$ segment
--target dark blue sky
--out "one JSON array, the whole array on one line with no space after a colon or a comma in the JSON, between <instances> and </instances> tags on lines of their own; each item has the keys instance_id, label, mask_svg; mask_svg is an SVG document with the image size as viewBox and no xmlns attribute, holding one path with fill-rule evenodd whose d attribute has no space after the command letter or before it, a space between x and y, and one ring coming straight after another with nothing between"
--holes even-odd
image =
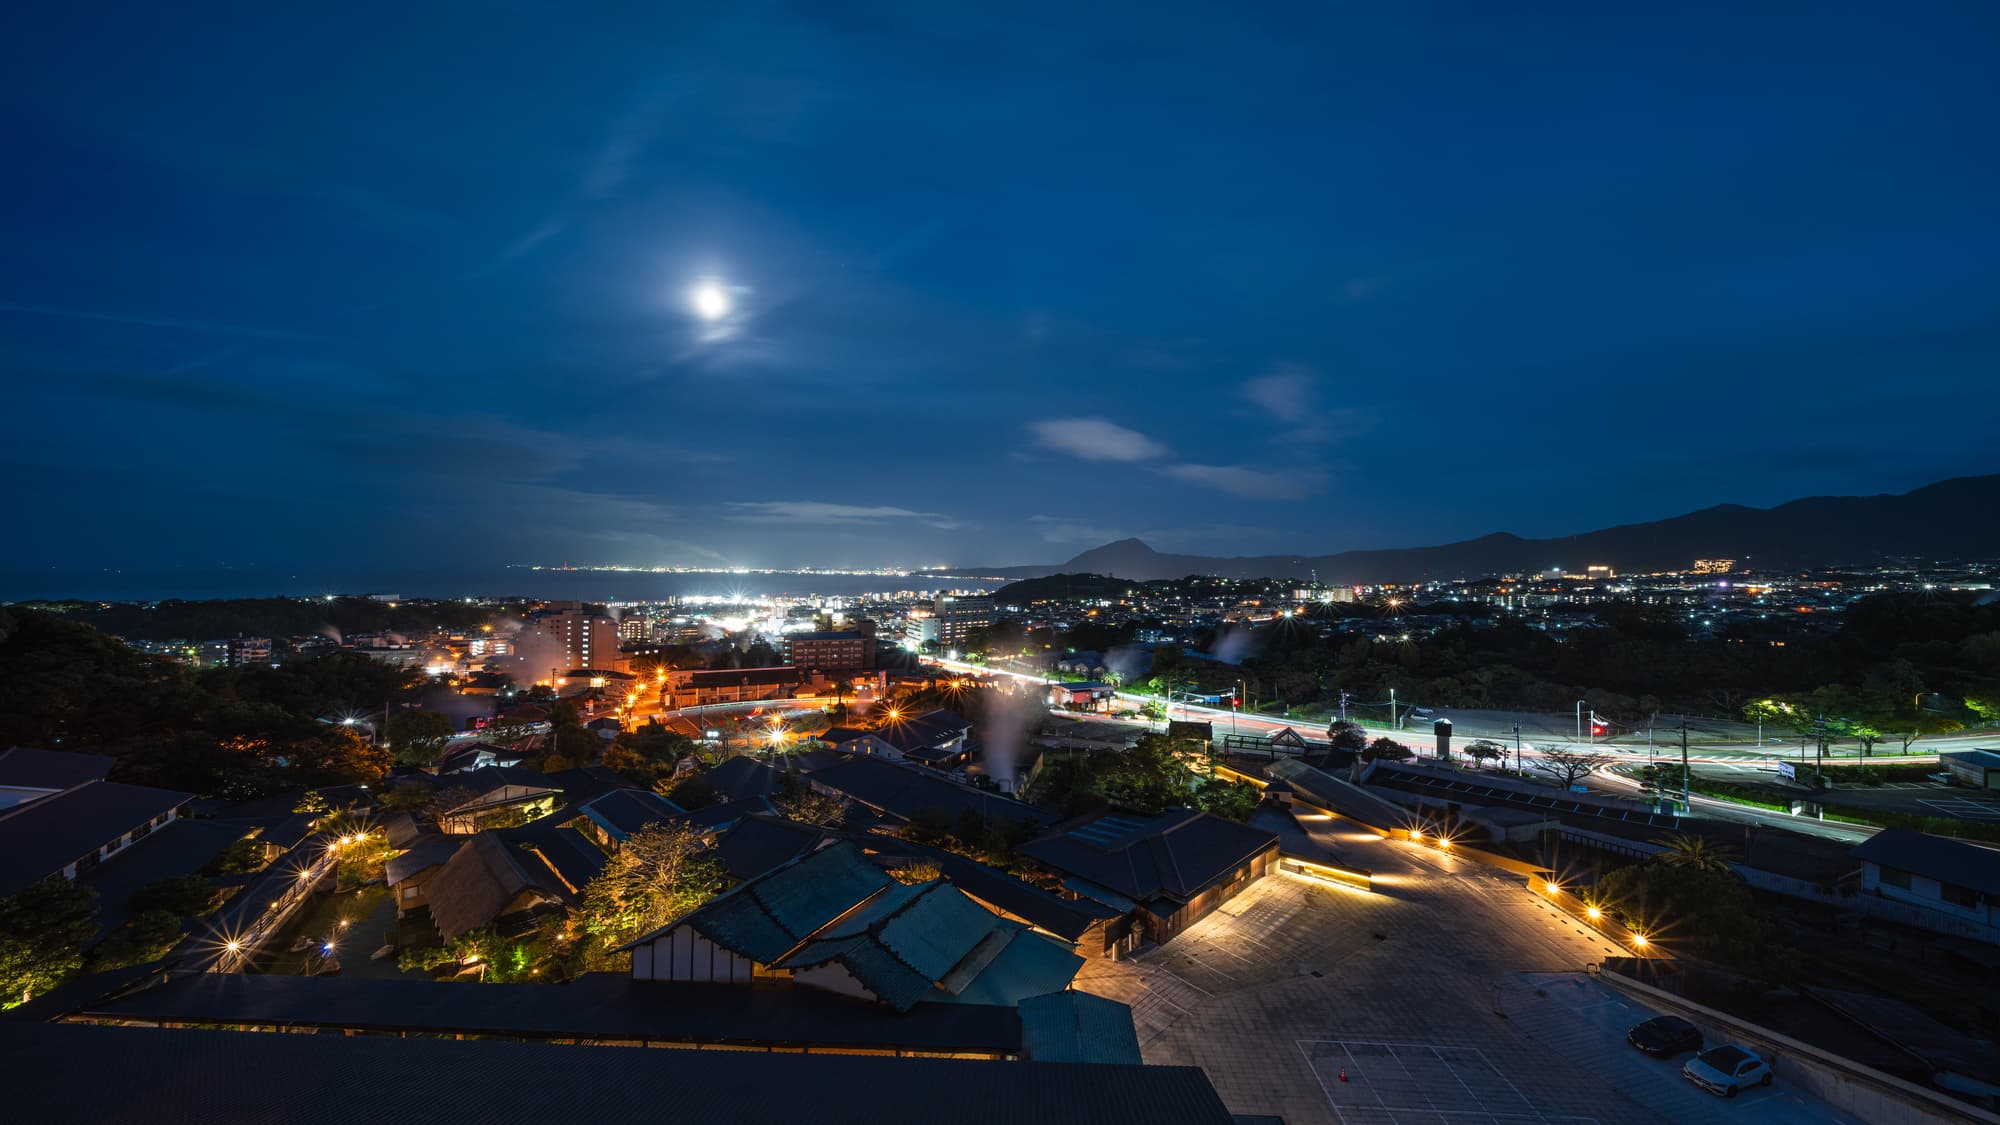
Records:
<instances>
[{"instance_id":1,"label":"dark blue sky","mask_svg":"<svg viewBox=\"0 0 2000 1125\"><path fill-rule=\"evenodd\" d=\"M0 347L10 420L3 459L10 521L0 571L531 562L842 564L1050 561L1129 533L1164 549L1235 553L1424 544L1506 529L1534 536L1815 493L1898 491L1951 475L2000 470L2000 147L2000 6L1375 4L991 7L924 5L667 5L51 6L13 16L0 56L7 149L0 226ZM728 286L732 312L703 323L687 296L705 278Z\"/></svg>"}]
</instances>

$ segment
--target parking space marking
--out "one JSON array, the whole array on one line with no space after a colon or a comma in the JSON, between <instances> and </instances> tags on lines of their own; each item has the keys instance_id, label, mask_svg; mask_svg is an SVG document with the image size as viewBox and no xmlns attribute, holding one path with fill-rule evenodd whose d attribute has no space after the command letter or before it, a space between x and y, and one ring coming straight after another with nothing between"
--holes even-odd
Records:
<instances>
[{"instance_id":1,"label":"parking space marking","mask_svg":"<svg viewBox=\"0 0 2000 1125\"><path fill-rule=\"evenodd\" d=\"M1938 811L1947 816L1970 820L2000 820L2000 802L1978 800L1966 798L1949 798L1940 800L1930 799L1921 799L1917 802Z\"/></svg>"},{"instance_id":2,"label":"parking space marking","mask_svg":"<svg viewBox=\"0 0 2000 1125\"><path fill-rule=\"evenodd\" d=\"M1527 1098L1481 1050L1471 1047L1358 1040L1297 1040L1297 1045L1340 1121L1401 1125L1405 1122L1521 1123L1531 1125L1555 1122L1595 1125L1597 1118L1547 1113Z\"/></svg>"}]
</instances>

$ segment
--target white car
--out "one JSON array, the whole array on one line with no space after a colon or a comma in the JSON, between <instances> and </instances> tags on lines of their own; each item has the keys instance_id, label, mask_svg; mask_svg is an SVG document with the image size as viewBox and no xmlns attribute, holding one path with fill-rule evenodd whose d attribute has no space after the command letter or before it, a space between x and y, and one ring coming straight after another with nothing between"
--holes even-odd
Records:
<instances>
[{"instance_id":1,"label":"white car","mask_svg":"<svg viewBox=\"0 0 2000 1125\"><path fill-rule=\"evenodd\" d=\"M1745 1087L1769 1085L1774 1078L1769 1064L1757 1055L1739 1047L1724 1045L1703 1050L1683 1066L1683 1076L1709 1092L1732 1098Z\"/></svg>"}]
</instances>

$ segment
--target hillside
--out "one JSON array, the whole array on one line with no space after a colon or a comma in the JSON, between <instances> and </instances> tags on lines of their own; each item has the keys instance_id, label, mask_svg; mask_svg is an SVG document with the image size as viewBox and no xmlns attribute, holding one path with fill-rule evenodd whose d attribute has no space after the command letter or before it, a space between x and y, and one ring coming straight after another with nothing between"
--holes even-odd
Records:
<instances>
[{"instance_id":1,"label":"hillside","mask_svg":"<svg viewBox=\"0 0 2000 1125\"><path fill-rule=\"evenodd\" d=\"M2000 524L1990 514L2000 510L2000 474L1949 480L1897 495L1807 498L1764 509L1725 504L1659 521L1626 525L1559 538L1527 539L1503 532L1440 546L1351 551L1316 556L1294 555L1223 557L1159 553L1139 539L1122 540L1086 551L1057 566L1007 568L988 572L1028 578L1056 573L1091 573L1141 581L1203 573L1236 578L1316 578L1330 585L1461 577L1607 564L1624 573L1684 569L1696 558L1728 557L1759 568L1787 569L1837 565L1868 565L1895 558L1966 559L2000 558Z\"/></svg>"}]
</instances>

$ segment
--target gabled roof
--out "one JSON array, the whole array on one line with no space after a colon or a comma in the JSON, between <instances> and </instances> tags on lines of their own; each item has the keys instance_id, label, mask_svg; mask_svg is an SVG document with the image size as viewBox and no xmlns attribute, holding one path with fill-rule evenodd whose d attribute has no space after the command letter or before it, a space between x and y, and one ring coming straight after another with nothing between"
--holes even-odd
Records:
<instances>
[{"instance_id":1,"label":"gabled roof","mask_svg":"<svg viewBox=\"0 0 2000 1125\"><path fill-rule=\"evenodd\" d=\"M744 817L718 837L714 846L716 854L731 877L740 881L754 879L816 848L830 837L826 830L778 816L760 813Z\"/></svg>"},{"instance_id":2,"label":"gabled roof","mask_svg":"<svg viewBox=\"0 0 2000 1125\"><path fill-rule=\"evenodd\" d=\"M597 796L575 807L574 811L602 827L616 839L623 841L649 824L666 822L686 810L653 791L630 788L619 788Z\"/></svg>"},{"instance_id":3,"label":"gabled roof","mask_svg":"<svg viewBox=\"0 0 2000 1125\"><path fill-rule=\"evenodd\" d=\"M123 834L173 810L193 799L191 794L93 779L58 793L0 811L0 895L8 895L54 874Z\"/></svg>"},{"instance_id":4,"label":"gabled roof","mask_svg":"<svg viewBox=\"0 0 2000 1125\"><path fill-rule=\"evenodd\" d=\"M1029 1058L1036 1061L1105 1064L1128 1064L1142 1061L1130 1007L1122 1003L1086 992L1069 990L1023 999L1018 1006L1023 1026L1023 1048Z\"/></svg>"},{"instance_id":5,"label":"gabled roof","mask_svg":"<svg viewBox=\"0 0 2000 1125\"><path fill-rule=\"evenodd\" d=\"M1045 820L1044 812L1032 805L967 785L956 783L934 772L866 756L855 756L810 774L812 782L897 819L908 820L926 811L937 812L950 824L967 809L984 818L1022 823Z\"/></svg>"},{"instance_id":6,"label":"gabled roof","mask_svg":"<svg viewBox=\"0 0 2000 1125\"><path fill-rule=\"evenodd\" d=\"M423 872L442 866L460 849L464 841L457 837L431 836L419 841L407 851L389 860L386 866L386 883L392 887L408 880Z\"/></svg>"},{"instance_id":7,"label":"gabled roof","mask_svg":"<svg viewBox=\"0 0 2000 1125\"><path fill-rule=\"evenodd\" d=\"M735 953L762 964L773 964L821 929L886 888L893 880L866 860L855 846L844 842L809 853L734 888L655 931L625 944L618 951L628 950L684 924Z\"/></svg>"},{"instance_id":8,"label":"gabled roof","mask_svg":"<svg viewBox=\"0 0 2000 1125\"><path fill-rule=\"evenodd\" d=\"M1074 943L1093 925L1121 917L1121 911L1089 898L1066 899L965 856L893 837L877 836L868 838L868 848L882 857L905 857L933 863L957 888L980 902Z\"/></svg>"},{"instance_id":9,"label":"gabled roof","mask_svg":"<svg viewBox=\"0 0 2000 1125\"><path fill-rule=\"evenodd\" d=\"M796 970L838 962L879 1000L902 1012L925 1000L1012 1004L1026 996L1066 987L1083 961L1070 948L1030 932L1024 925L993 914L942 879L914 885L892 884L775 965Z\"/></svg>"},{"instance_id":10,"label":"gabled roof","mask_svg":"<svg viewBox=\"0 0 2000 1125\"><path fill-rule=\"evenodd\" d=\"M1854 848L1850 854L1857 859L1972 889L1987 895L2000 897L2000 851L1906 829L1888 828Z\"/></svg>"},{"instance_id":11,"label":"gabled roof","mask_svg":"<svg viewBox=\"0 0 2000 1125\"><path fill-rule=\"evenodd\" d=\"M951 1120L958 1125L1230 1125L1232 1115L1198 1068L753 1052L649 1050L478 1040L260 1034L211 1030L0 1024L0 1054L10 1060L9 1113L21 1121L115 1121L149 1119L244 1125L282 1119L293 1125L327 1125L417 1118L449 1125L477 1122L638 1121L662 1118L662 1091L670 1091L674 1119L740 1125ZM569 993L578 986L425 984L421 988L495 993L482 1002L499 1008L529 992ZM413 1112L412 1096L447 1082L451 1092ZM340 978L289 978L310 985L373 984ZM877 1027L907 1029L913 1018L883 1014ZM106 1060L117 1060L119 1081L104 1081ZM831 1013L820 1022L831 1024L852 1013ZM831 1008L835 996L806 996ZM243 974L203 974L244 981Z\"/></svg>"},{"instance_id":12,"label":"gabled roof","mask_svg":"<svg viewBox=\"0 0 2000 1125\"><path fill-rule=\"evenodd\" d=\"M534 891L560 902L565 896L566 889L544 862L532 854L510 845L499 833L488 831L473 835L429 882L425 893L438 933L448 940L492 923L523 892Z\"/></svg>"},{"instance_id":13,"label":"gabled roof","mask_svg":"<svg viewBox=\"0 0 2000 1125\"><path fill-rule=\"evenodd\" d=\"M713 788L733 799L770 796L779 788L782 778L776 769L751 758L739 755L728 759L702 774L700 779Z\"/></svg>"},{"instance_id":14,"label":"gabled roof","mask_svg":"<svg viewBox=\"0 0 2000 1125\"><path fill-rule=\"evenodd\" d=\"M1115 809L1077 820L1019 847L1020 852L1051 868L1139 903L1161 897L1184 902L1231 877L1235 870L1265 850L1276 848L1277 837L1270 832L1190 809L1174 809L1151 818Z\"/></svg>"},{"instance_id":15,"label":"gabled roof","mask_svg":"<svg viewBox=\"0 0 2000 1125\"><path fill-rule=\"evenodd\" d=\"M0 753L0 786L31 789L63 790L91 781L103 781L117 761L114 756L23 747L14 747Z\"/></svg>"}]
</instances>

